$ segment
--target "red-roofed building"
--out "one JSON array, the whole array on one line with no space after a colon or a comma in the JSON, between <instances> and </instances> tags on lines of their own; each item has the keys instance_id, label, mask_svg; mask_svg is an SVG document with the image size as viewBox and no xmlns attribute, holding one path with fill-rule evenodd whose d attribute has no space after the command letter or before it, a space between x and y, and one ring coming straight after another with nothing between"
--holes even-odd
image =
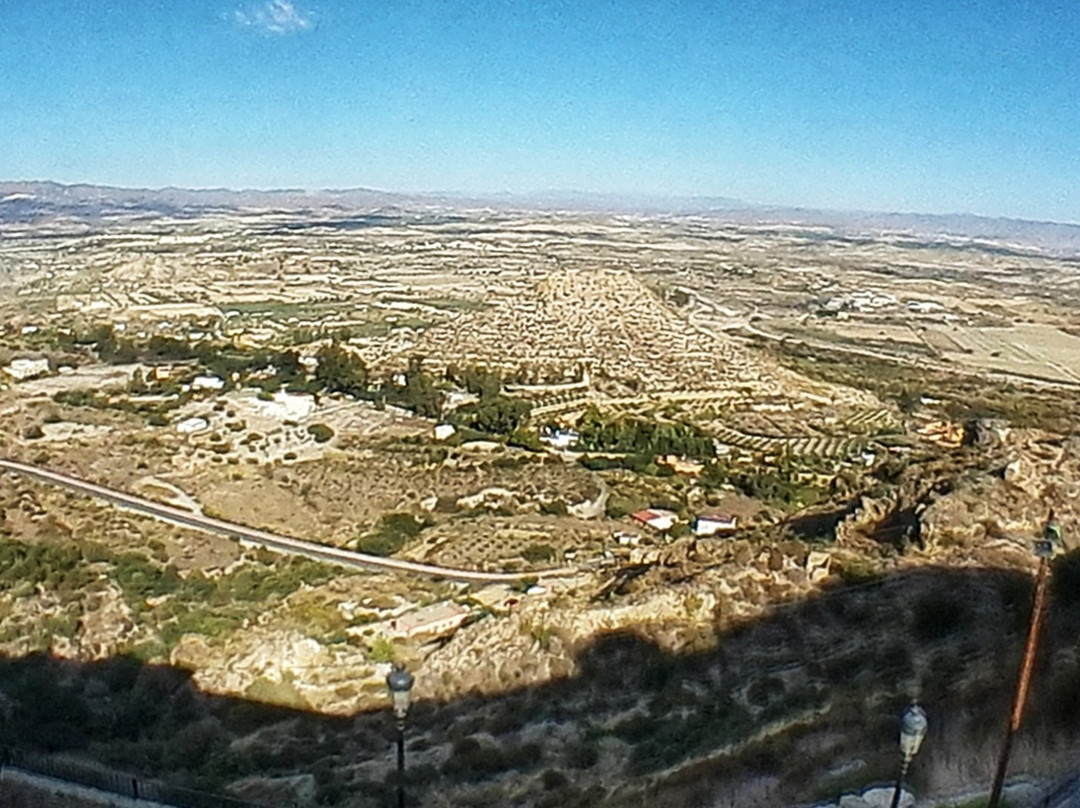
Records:
<instances>
[{"instance_id":1,"label":"red-roofed building","mask_svg":"<svg viewBox=\"0 0 1080 808\"><path fill-rule=\"evenodd\" d=\"M660 532L665 532L671 529L674 525L677 519L677 514L671 511L662 509L649 509L633 513L631 517L642 524Z\"/></svg>"}]
</instances>

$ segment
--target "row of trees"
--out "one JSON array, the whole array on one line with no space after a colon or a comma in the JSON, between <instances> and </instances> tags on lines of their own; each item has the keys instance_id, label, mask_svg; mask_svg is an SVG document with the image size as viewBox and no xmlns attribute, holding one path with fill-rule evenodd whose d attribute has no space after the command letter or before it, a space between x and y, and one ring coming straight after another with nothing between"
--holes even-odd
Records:
<instances>
[{"instance_id":1,"label":"row of trees","mask_svg":"<svg viewBox=\"0 0 1080 808\"><path fill-rule=\"evenodd\" d=\"M712 437L694 425L685 422L657 421L636 417L605 418L595 406L589 406L578 425L579 445L588 451L623 452L634 455L654 455L671 454L702 459L710 459L716 454Z\"/></svg>"}]
</instances>

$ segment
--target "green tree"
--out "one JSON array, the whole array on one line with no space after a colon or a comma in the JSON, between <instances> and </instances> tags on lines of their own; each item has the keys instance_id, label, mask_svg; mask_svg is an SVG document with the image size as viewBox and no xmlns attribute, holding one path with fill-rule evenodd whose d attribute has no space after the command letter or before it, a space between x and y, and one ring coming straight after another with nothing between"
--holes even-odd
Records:
<instances>
[{"instance_id":1,"label":"green tree","mask_svg":"<svg viewBox=\"0 0 1080 808\"><path fill-rule=\"evenodd\" d=\"M339 392L360 397L367 397L370 379L368 369L361 358L335 341L320 348L316 355L318 363L314 378L329 392Z\"/></svg>"},{"instance_id":2,"label":"green tree","mask_svg":"<svg viewBox=\"0 0 1080 808\"><path fill-rule=\"evenodd\" d=\"M531 407L527 402L498 394L466 407L461 408L454 414L459 424L491 435L509 435L515 432L530 414Z\"/></svg>"},{"instance_id":3,"label":"green tree","mask_svg":"<svg viewBox=\"0 0 1080 808\"><path fill-rule=\"evenodd\" d=\"M442 411L442 393L436 386L431 376L423 371L422 367L423 357L415 356L409 359L409 365L405 377L406 382L403 390L398 391L401 404L408 409L423 417L438 418Z\"/></svg>"}]
</instances>

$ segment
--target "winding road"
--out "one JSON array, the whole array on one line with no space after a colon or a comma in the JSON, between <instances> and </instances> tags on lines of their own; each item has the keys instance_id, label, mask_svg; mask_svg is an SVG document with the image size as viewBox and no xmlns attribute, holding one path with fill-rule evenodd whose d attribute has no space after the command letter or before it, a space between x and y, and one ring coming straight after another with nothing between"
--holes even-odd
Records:
<instances>
[{"instance_id":1,"label":"winding road","mask_svg":"<svg viewBox=\"0 0 1080 808\"><path fill-rule=\"evenodd\" d=\"M398 572L471 583L515 583L527 579L546 579L578 575L582 570L568 567L531 571L524 573L497 573L451 568L394 558L377 556L343 549L265 531L187 511L46 469L6 459L0 459L0 470L13 473L42 482L59 486L78 493L108 502L112 505L185 527L228 536L286 554L297 555L356 569Z\"/></svg>"}]
</instances>

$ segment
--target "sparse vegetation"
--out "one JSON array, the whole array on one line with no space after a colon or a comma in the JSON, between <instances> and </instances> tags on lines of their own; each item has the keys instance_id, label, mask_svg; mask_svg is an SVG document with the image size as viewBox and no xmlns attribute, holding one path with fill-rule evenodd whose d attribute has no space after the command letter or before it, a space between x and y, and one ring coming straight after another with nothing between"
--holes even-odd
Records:
<instances>
[{"instance_id":1,"label":"sparse vegetation","mask_svg":"<svg viewBox=\"0 0 1080 808\"><path fill-rule=\"evenodd\" d=\"M385 556L394 554L409 541L417 537L428 524L425 520L410 513L390 513L382 516L375 531L360 536L357 548L362 552Z\"/></svg>"},{"instance_id":2,"label":"sparse vegetation","mask_svg":"<svg viewBox=\"0 0 1080 808\"><path fill-rule=\"evenodd\" d=\"M556 551L551 545L532 544L522 551L522 557L527 561L531 563L544 563L554 561L556 556Z\"/></svg>"}]
</instances>

